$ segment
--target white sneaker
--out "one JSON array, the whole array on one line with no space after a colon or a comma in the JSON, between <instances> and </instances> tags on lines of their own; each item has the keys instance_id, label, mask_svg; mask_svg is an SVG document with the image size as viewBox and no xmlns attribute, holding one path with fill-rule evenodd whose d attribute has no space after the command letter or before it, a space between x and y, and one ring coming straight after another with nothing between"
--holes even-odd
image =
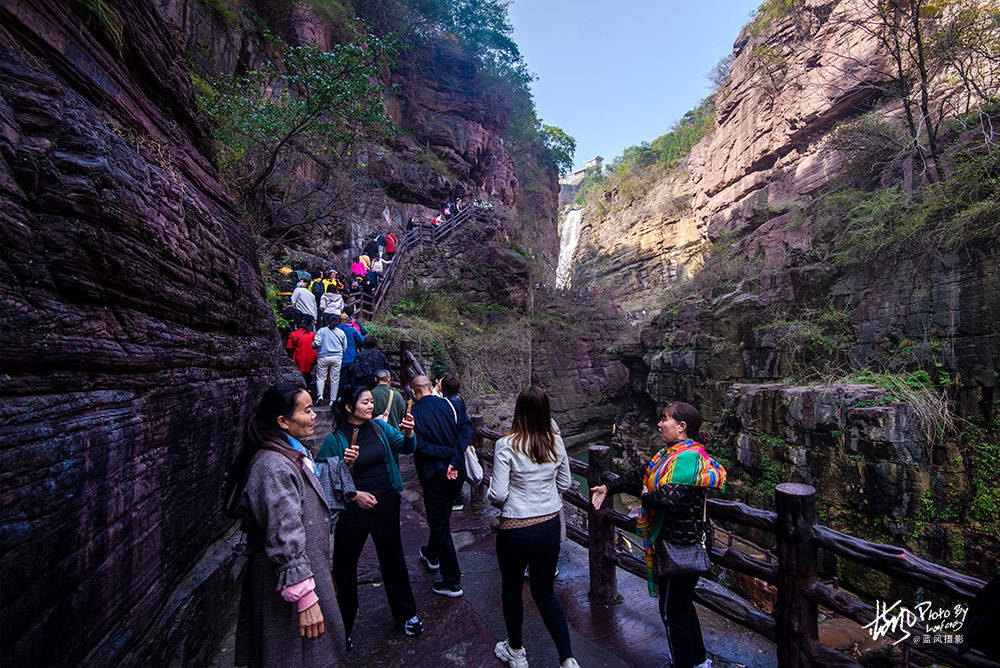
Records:
<instances>
[{"instance_id":1,"label":"white sneaker","mask_svg":"<svg viewBox=\"0 0 1000 668\"><path fill-rule=\"evenodd\" d=\"M695 666L694 668L712 668L712 663L711 658L707 658L705 661Z\"/></svg>"},{"instance_id":2,"label":"white sneaker","mask_svg":"<svg viewBox=\"0 0 1000 668\"><path fill-rule=\"evenodd\" d=\"M580 668L580 666L576 659L571 657L561 664L561 668Z\"/></svg>"},{"instance_id":3,"label":"white sneaker","mask_svg":"<svg viewBox=\"0 0 1000 668\"><path fill-rule=\"evenodd\" d=\"M527 668L528 664L526 656L526 650L522 648L516 651L511 648L509 644L509 640L505 640L496 644L494 649L494 653L497 658L506 663L513 668Z\"/></svg>"}]
</instances>

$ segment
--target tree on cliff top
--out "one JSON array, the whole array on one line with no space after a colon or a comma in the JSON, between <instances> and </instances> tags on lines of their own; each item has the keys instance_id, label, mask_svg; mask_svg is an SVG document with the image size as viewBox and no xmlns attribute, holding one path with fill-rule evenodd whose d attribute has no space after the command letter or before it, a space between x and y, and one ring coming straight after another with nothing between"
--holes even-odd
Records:
<instances>
[{"instance_id":1,"label":"tree on cliff top","mask_svg":"<svg viewBox=\"0 0 1000 668\"><path fill-rule=\"evenodd\" d=\"M867 54L856 54L856 46L842 40L818 55L832 55L846 63L838 69L860 85L876 90L883 100L900 104L909 142L905 150L917 159L927 180L935 183L946 177L938 144L941 125L946 118L968 113L972 107L982 104L997 104L1000 85L1000 5L994 0L845 0L835 6L827 21L833 26L842 25L853 33L867 37L876 48ZM810 11L802 0L765 0L750 27L752 62L769 68L768 55L781 46L782 32L771 25L780 20L792 21L798 26Z\"/></svg>"}]
</instances>

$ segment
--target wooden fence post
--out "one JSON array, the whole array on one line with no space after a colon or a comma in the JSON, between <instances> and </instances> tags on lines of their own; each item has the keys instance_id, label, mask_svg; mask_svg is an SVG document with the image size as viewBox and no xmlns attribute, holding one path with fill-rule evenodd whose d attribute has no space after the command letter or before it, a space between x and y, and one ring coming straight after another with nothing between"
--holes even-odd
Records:
<instances>
[{"instance_id":1,"label":"wooden fence post","mask_svg":"<svg viewBox=\"0 0 1000 668\"><path fill-rule=\"evenodd\" d=\"M817 518L815 489L807 484L785 483L776 486L775 493L777 516L778 590L774 616L777 634L777 660L781 668L798 668L812 665L810 656L813 647L818 641L817 604L804 594L805 590L816 582L816 568L817 550L811 534Z\"/></svg>"},{"instance_id":2,"label":"wooden fence post","mask_svg":"<svg viewBox=\"0 0 1000 668\"><path fill-rule=\"evenodd\" d=\"M483 423L483 416L479 415L473 415L469 417L472 424L473 433L470 446L475 448L477 454L482 464L484 440L478 432ZM471 481L469 483L471 489L470 500L465 508L479 507L484 504L486 489L485 479L478 486Z\"/></svg>"},{"instance_id":3,"label":"wooden fence post","mask_svg":"<svg viewBox=\"0 0 1000 668\"><path fill-rule=\"evenodd\" d=\"M607 604L619 603L622 599L618 591L617 582L617 565L614 544L614 528L603 521L601 515L592 508L588 508L589 560L590 584L589 596L592 602ZM611 469L611 452L609 446L590 446L588 450L589 457L587 478L590 488L601 484L601 475ZM607 498L606 503L611 503L611 498Z\"/></svg>"}]
</instances>

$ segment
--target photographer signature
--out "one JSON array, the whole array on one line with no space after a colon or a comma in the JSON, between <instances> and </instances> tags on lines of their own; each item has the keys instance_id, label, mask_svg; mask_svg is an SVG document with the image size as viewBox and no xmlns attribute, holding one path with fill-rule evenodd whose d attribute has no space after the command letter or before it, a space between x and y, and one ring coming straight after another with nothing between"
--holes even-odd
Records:
<instances>
[{"instance_id":1,"label":"photographer signature","mask_svg":"<svg viewBox=\"0 0 1000 668\"><path fill-rule=\"evenodd\" d=\"M916 604L913 609L901 605L903 601L899 600L890 605L886 602L877 600L875 608L876 614L875 619L863 627L869 630L874 641L891 633L901 632L905 635L891 644L895 645L908 639L913 635L909 632L919 623L925 625L924 634L936 634L961 631L969 610L968 606L957 604L952 608L934 608L931 601L924 601Z\"/></svg>"}]
</instances>

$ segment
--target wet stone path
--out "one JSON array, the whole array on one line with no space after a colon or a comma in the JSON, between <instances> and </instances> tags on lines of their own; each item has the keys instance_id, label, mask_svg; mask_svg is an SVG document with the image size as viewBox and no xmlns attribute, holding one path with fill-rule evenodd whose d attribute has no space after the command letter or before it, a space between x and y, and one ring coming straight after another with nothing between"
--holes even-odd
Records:
<instances>
[{"instance_id":1,"label":"wet stone path","mask_svg":"<svg viewBox=\"0 0 1000 668\"><path fill-rule=\"evenodd\" d=\"M409 638L395 627L388 608L372 544L369 540L359 564L359 590L360 608L353 635L354 650L346 655L346 665L380 667L455 666L495 668L502 665L493 655L493 645L506 637L500 603L500 584L488 508L467 509L453 514L452 528L463 574L464 598L449 598L434 594L430 588L437 574L426 569L417 552L428 536L419 484L410 457L403 456L400 461L405 488L401 516L403 545L419 614L425 629L421 637ZM561 550L556 589L569 621L574 652L581 666L665 666L670 664L664 629L659 620L656 601L647 595L645 582L627 572L619 571L619 589L625 601L615 606L592 605L586 596L589 588L588 555L584 548L568 540ZM766 668L777 665L774 645L700 606L698 610L706 645L716 667ZM558 654L530 597L526 580L524 641L531 666L558 667ZM216 666L231 667L234 635L230 633L217 655Z\"/></svg>"}]
</instances>

